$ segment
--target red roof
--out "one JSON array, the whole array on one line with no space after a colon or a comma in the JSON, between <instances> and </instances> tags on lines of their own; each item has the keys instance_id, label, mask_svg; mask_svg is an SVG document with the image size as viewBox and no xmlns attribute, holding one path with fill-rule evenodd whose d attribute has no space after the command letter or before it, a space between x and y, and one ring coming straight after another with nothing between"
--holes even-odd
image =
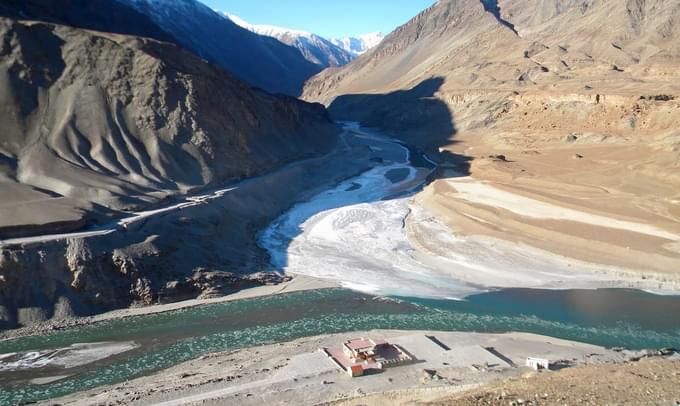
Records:
<instances>
[{"instance_id":1,"label":"red roof","mask_svg":"<svg viewBox=\"0 0 680 406\"><path fill-rule=\"evenodd\" d=\"M370 340L362 339L354 339L346 342L345 344L349 349L353 350L357 350L374 347L375 344Z\"/></svg>"},{"instance_id":2,"label":"red roof","mask_svg":"<svg viewBox=\"0 0 680 406\"><path fill-rule=\"evenodd\" d=\"M353 339L346 342L345 344L349 349L354 350L359 350L387 344L386 340L377 339L379 340L367 339L362 338L360 339Z\"/></svg>"}]
</instances>

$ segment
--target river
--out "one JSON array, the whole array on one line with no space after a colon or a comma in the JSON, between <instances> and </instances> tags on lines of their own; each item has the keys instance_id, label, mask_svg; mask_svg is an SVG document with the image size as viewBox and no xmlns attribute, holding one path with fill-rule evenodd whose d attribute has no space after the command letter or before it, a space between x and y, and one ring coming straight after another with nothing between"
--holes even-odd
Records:
<instances>
[{"instance_id":1,"label":"river","mask_svg":"<svg viewBox=\"0 0 680 406\"><path fill-rule=\"evenodd\" d=\"M464 301L433 299L399 298L387 299L342 289L327 289L251 299L192 308L172 312L104 322L46 335L0 342L0 354L14 354L14 360L31 359L20 369L0 370L0 404L14 404L19 401L32 401L52 398L103 385L116 383L172 366L208 353L290 340L300 337L348 331L378 329L449 330L486 332L523 331L607 346L621 346L636 348L680 347L680 323L676 316L680 311L680 298L673 296L661 296L633 290L612 289L606 290L505 290L470 296ZM78 352L70 346L77 343L125 344L133 341L136 346L124 352L68 369L45 361L58 348ZM54 377L64 377L54 382L38 385L30 381ZM11 360L5 359L0 365L7 365Z\"/></svg>"},{"instance_id":2,"label":"river","mask_svg":"<svg viewBox=\"0 0 680 406\"><path fill-rule=\"evenodd\" d=\"M462 299L469 295L505 287L558 288L575 288L636 287L658 289L651 281L621 280L622 270L611 269L604 272L606 266L579 261L512 241L483 236L455 234L412 200L412 196L421 188L433 170L426 157L383 135L360 127L354 123L346 123L346 131L355 139L364 140L381 164L293 207L273 222L260 235L259 244L269 252L274 265L289 274L299 274L329 280L341 286L366 293L436 299ZM498 204L519 201L525 213L548 211L537 202L526 203L518 196L505 191L505 195L491 192L483 201L494 207L493 198L499 198ZM492 187L462 174L455 179L456 188L486 191ZM573 210L570 218L581 219L587 227L593 216ZM619 224L613 219L597 217L600 223L639 228L645 225ZM564 215L566 209L550 208ZM648 232L661 232L657 230L642 230Z\"/></svg>"},{"instance_id":3,"label":"river","mask_svg":"<svg viewBox=\"0 0 680 406\"><path fill-rule=\"evenodd\" d=\"M345 288L301 292L202 306L158 314L108 321L49 334L0 342L0 405L52 398L149 374L210 352L223 351L321 334L373 329L450 330L488 332L523 331L611 347L647 348L680 347L680 297L658 295L630 289L581 290L577 289L492 289L459 281L424 261L415 253L404 233L404 220L411 210L407 197L421 185L431 168L411 165L413 152L392 141L350 126L380 157L378 166L290 209L261 233L260 243L272 253L272 263L290 272L301 273L337 281Z\"/></svg>"}]
</instances>

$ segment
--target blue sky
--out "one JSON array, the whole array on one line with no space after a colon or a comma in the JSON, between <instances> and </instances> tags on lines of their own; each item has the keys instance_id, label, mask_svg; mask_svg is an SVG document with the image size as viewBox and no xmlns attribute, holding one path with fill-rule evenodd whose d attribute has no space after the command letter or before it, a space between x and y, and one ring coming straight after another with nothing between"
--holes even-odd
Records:
<instances>
[{"instance_id":1,"label":"blue sky","mask_svg":"<svg viewBox=\"0 0 680 406\"><path fill-rule=\"evenodd\" d=\"M387 34L435 2L435 0L200 0L212 8L235 14L252 24L269 24L312 32L325 37L332 37L362 34L377 31Z\"/></svg>"}]
</instances>

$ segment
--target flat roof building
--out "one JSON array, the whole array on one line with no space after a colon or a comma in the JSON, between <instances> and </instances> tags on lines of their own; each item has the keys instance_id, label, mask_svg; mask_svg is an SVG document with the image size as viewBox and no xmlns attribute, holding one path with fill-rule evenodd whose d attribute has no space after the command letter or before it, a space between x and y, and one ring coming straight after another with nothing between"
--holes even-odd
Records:
<instances>
[{"instance_id":1,"label":"flat roof building","mask_svg":"<svg viewBox=\"0 0 680 406\"><path fill-rule=\"evenodd\" d=\"M536 358L532 357L528 357L526 360L526 366L531 368L535 370L549 370L550 368L550 361L546 359Z\"/></svg>"},{"instance_id":2,"label":"flat roof building","mask_svg":"<svg viewBox=\"0 0 680 406\"><path fill-rule=\"evenodd\" d=\"M381 371L385 368L395 366L414 361L414 358L397 345L390 344L384 340L378 340L359 338L345 341L341 347L331 347L322 349L339 367L353 377L361 376L370 371Z\"/></svg>"}]
</instances>

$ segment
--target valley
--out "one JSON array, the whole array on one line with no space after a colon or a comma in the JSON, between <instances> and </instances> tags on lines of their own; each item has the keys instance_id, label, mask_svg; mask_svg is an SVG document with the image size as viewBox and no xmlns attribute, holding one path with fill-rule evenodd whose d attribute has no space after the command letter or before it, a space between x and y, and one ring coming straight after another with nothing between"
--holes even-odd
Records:
<instances>
[{"instance_id":1,"label":"valley","mask_svg":"<svg viewBox=\"0 0 680 406\"><path fill-rule=\"evenodd\" d=\"M444 224L453 234L434 242L419 241L430 251L444 256L460 238L518 244L529 253L534 248L562 257L552 268L578 268L577 263L594 263L624 278L633 276L675 285L680 257L677 248L680 223L678 200L678 111L676 70L679 52L671 21L679 12L676 4L649 2L639 5L642 15L604 0L578 7L575 2L561 8L549 1L533 1L525 7L514 1L494 2L458 1L438 2L386 37L381 44L359 59L339 69L325 71L308 81L302 98L325 103L334 119L357 121L425 151L438 165L438 176L414 198L418 206L427 209L435 223ZM428 222L414 220L412 238L424 233ZM616 29L608 30L590 23L607 18ZM467 280L483 279L484 275L470 274ZM518 275L524 267L507 265Z\"/></svg>"},{"instance_id":2,"label":"valley","mask_svg":"<svg viewBox=\"0 0 680 406\"><path fill-rule=\"evenodd\" d=\"M679 333L673 319L662 315L680 305L679 296L660 296L635 290L594 288L633 288L661 291L678 289L652 280L609 272L596 265L572 261L523 246L486 239L452 239L446 226L433 220L423 208L415 206L412 194L421 188L423 180L435 169L424 159L415 159L415 152L390 139L352 123L345 123L340 152L350 147L373 151L366 160L381 163L355 177L350 177L298 203L259 234L259 244L271 252L272 264L294 278L290 286L247 289L232 298L237 301L206 300L130 312L120 311L72 324L46 324L8 335L21 337L0 342L3 372L9 399L43 399L70 394L77 388L89 388L101 398L117 397L123 403L142 399L142 403L171 399L176 403L190 400L244 396L258 386L250 380L259 376L254 365L243 370L254 377L225 386L196 372L202 378L194 384L176 380L168 368L207 353L316 334L363 329L450 329L470 331L521 330L601 345L645 348L675 345ZM123 340L135 347L94 362L54 369L53 362L29 354L50 353L54 347L75 348ZM274 390L264 395L277 397L299 384L294 380L267 380L262 383ZM483 374L469 382L469 386L513 375L519 371L511 368L500 374ZM331 368L322 374L303 377L310 385L318 385L339 373ZM161 392L175 395L155 396L156 390L141 390L148 385L155 386L159 378L175 382ZM439 387L434 398L469 387L459 382ZM133 390L102 386L139 376ZM312 397L305 401L332 400L355 387L348 382L330 397ZM21 364L12 359L30 349ZM191 361L196 368L207 368L202 361ZM475 338L460 336L451 345ZM503 286L533 288L498 290ZM30 383L21 368L29 368ZM50 334L50 326L64 330ZM339 285L351 290L328 289ZM290 354L299 354L299 348L293 347ZM418 374L423 368L417 368L408 374ZM557 358L559 350L548 350ZM616 305L603 308L605 301ZM546 312L536 310L537 302ZM215 204L208 199L203 205Z\"/></svg>"},{"instance_id":3,"label":"valley","mask_svg":"<svg viewBox=\"0 0 680 406\"><path fill-rule=\"evenodd\" d=\"M680 0L415 0L407 2L287 3L220 0L12 0L0 3L0 321L0 404L303 404L307 405L468 404L675 404L680 342L680 61Z\"/></svg>"},{"instance_id":4,"label":"valley","mask_svg":"<svg viewBox=\"0 0 680 406\"><path fill-rule=\"evenodd\" d=\"M288 274L298 274L329 280L341 286L369 293L401 296L460 299L473 293L502 287L543 288L588 288L621 287L677 292L678 281L673 273L668 276L636 272L633 268L575 259L565 247L546 251L519 240L521 233L513 233L514 239L509 239L500 233L465 232L461 225L471 221L492 228L492 221L463 212L450 221L456 232L450 229L425 207L433 202L441 202L444 195L446 206L433 213L442 213L452 205L486 206L512 213L521 221L579 222L581 230L587 227L610 229L612 233L629 232L670 244L680 239L680 235L642 223L627 222L547 203L497 188L457 173L455 169L448 169L449 176L435 180L413 199L434 169L425 159L420 159L418 166L413 165L410 151L394 141L350 123L345 130L372 142L371 149L379 151L383 163L358 177L349 179L303 203L299 203L264 230L260 236L260 245L267 249L274 265ZM403 169L403 175L394 179L387 175ZM663 269L671 270L670 263L654 262ZM452 189L446 194L439 190L444 184ZM598 241L590 239L585 241L591 248Z\"/></svg>"}]
</instances>

